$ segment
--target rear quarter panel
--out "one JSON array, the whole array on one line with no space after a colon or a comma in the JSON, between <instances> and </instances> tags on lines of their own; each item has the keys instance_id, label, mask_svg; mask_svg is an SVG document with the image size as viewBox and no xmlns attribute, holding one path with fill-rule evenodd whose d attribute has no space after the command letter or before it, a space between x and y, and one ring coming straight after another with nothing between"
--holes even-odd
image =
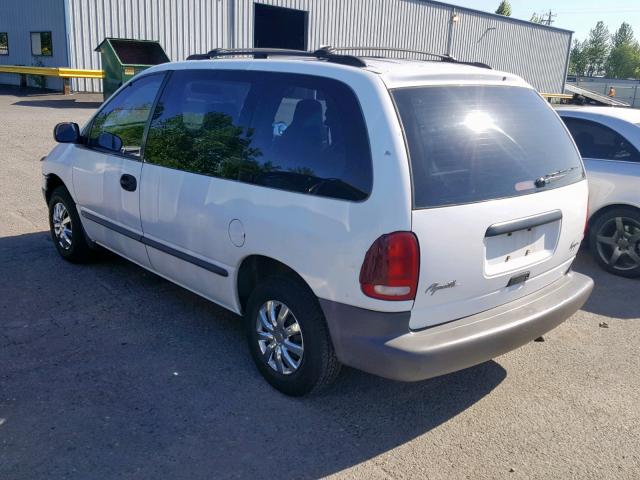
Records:
<instances>
[{"instance_id":1,"label":"rear quarter panel","mask_svg":"<svg viewBox=\"0 0 640 480\"><path fill-rule=\"evenodd\" d=\"M589 207L590 217L594 216L597 212L610 205L627 205L640 208L640 163L625 162L608 160L584 159L589 185Z\"/></svg>"},{"instance_id":2,"label":"rear quarter panel","mask_svg":"<svg viewBox=\"0 0 640 480\"><path fill-rule=\"evenodd\" d=\"M242 248L229 251L238 266L246 255L259 254L274 258L286 264L303 277L318 297L378 311L409 311L413 302L386 302L366 297L360 290L359 273L366 252L373 242L382 234L411 228L411 200L410 179L402 132L388 91L381 80L375 75L348 67L336 66L330 76L349 85L357 96L365 118L370 143L373 168L373 186L371 196L363 202L351 202L311 196L239 184L237 190L241 195L234 194L229 200L228 218L242 218L246 231L246 245ZM315 74L316 64L293 61L285 70L294 73ZM252 68L257 70L274 68L273 63L253 61ZM327 75L325 68L318 68L318 75Z\"/></svg>"}]
</instances>

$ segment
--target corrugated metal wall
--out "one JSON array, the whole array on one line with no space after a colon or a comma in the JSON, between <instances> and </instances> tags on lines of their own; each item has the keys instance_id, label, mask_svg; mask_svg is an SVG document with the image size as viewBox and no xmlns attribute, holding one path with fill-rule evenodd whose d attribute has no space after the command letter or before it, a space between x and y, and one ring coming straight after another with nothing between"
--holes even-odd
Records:
<instances>
[{"instance_id":1,"label":"corrugated metal wall","mask_svg":"<svg viewBox=\"0 0 640 480\"><path fill-rule=\"evenodd\" d=\"M100 55L93 50L106 37L112 37L159 40L171 60L182 60L194 52L208 51L212 45L226 46L228 35L228 0L66 0L69 13L69 48L72 68L101 69ZM100 81L77 79L72 84L72 89L82 91L101 91Z\"/></svg>"},{"instance_id":2,"label":"corrugated metal wall","mask_svg":"<svg viewBox=\"0 0 640 480\"><path fill-rule=\"evenodd\" d=\"M495 69L511 72L523 77L540 91L553 93L562 92L565 80L569 46L571 42L571 36L569 32L549 28L527 22L519 22L496 16L486 15L470 11L458 10L458 21L452 25L452 36L451 55L461 60L485 62Z\"/></svg>"},{"instance_id":3,"label":"corrugated metal wall","mask_svg":"<svg viewBox=\"0 0 640 480\"><path fill-rule=\"evenodd\" d=\"M182 60L191 53L204 52L217 47L253 47L254 2L308 11L308 48L316 48L322 45L346 46L369 45L404 48L451 54L463 60L482 61L494 67L519 74L541 91L559 92L563 89L571 32L541 26L427 0L256 0L132 0L39 0L38 5L65 3L67 12L70 66L78 68L100 68L99 55L92 50L106 36L159 40L172 60ZM93 80L77 80L71 85L75 90L100 91L100 82Z\"/></svg>"},{"instance_id":4,"label":"corrugated metal wall","mask_svg":"<svg viewBox=\"0 0 640 480\"><path fill-rule=\"evenodd\" d=\"M0 32L8 32L9 55L0 55L0 64L7 65L25 65L29 66L42 64L44 66L62 66L68 64L65 34L65 19L63 5L63 0L0 0ZM31 51L31 42L30 33L39 31L52 31L53 56L32 56ZM0 83L6 84L19 85L19 74L0 74ZM62 80L48 77L46 83L47 88L62 89Z\"/></svg>"},{"instance_id":5,"label":"corrugated metal wall","mask_svg":"<svg viewBox=\"0 0 640 480\"><path fill-rule=\"evenodd\" d=\"M235 28L238 47L253 47L254 3L270 5L309 11L308 48L315 49L323 45L344 46L372 46L401 47L409 49L437 52L444 52L446 48L450 7L417 0L262 0L256 2L251 0L238 0Z\"/></svg>"}]
</instances>

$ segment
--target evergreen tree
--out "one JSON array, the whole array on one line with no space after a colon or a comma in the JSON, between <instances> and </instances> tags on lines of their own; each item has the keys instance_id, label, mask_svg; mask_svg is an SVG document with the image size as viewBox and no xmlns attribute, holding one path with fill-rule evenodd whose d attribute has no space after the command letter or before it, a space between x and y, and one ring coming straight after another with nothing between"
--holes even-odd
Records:
<instances>
[{"instance_id":1,"label":"evergreen tree","mask_svg":"<svg viewBox=\"0 0 640 480\"><path fill-rule=\"evenodd\" d=\"M499 6L495 12L496 14L506 16L511 16L512 11L510 3L506 0L502 0Z\"/></svg>"},{"instance_id":2,"label":"evergreen tree","mask_svg":"<svg viewBox=\"0 0 640 480\"><path fill-rule=\"evenodd\" d=\"M589 38L586 42L585 54L587 63L586 72L587 76L603 75L610 49L610 36L609 31L603 21L598 21L595 27L590 30Z\"/></svg>"},{"instance_id":3,"label":"evergreen tree","mask_svg":"<svg viewBox=\"0 0 640 480\"><path fill-rule=\"evenodd\" d=\"M605 68L606 76L613 78L632 78L638 75L640 68L640 46L634 37L633 30L628 23L623 22L618 30L611 37L612 43L612 47L606 62Z\"/></svg>"},{"instance_id":4,"label":"evergreen tree","mask_svg":"<svg viewBox=\"0 0 640 480\"><path fill-rule=\"evenodd\" d=\"M570 55L569 73L580 76L584 76L586 71L588 62L586 56L585 52L586 48L586 42L581 42L574 38L573 44Z\"/></svg>"},{"instance_id":5,"label":"evergreen tree","mask_svg":"<svg viewBox=\"0 0 640 480\"><path fill-rule=\"evenodd\" d=\"M635 42L634 33L632 27L628 23L624 22L620 26L618 30L612 35L612 43L614 48L626 44L631 44Z\"/></svg>"}]
</instances>

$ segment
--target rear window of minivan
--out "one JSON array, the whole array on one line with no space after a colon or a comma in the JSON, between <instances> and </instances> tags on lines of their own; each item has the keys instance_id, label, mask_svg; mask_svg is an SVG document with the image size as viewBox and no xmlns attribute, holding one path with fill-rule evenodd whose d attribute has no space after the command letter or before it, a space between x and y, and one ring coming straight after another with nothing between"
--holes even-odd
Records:
<instances>
[{"instance_id":1,"label":"rear window of minivan","mask_svg":"<svg viewBox=\"0 0 640 480\"><path fill-rule=\"evenodd\" d=\"M414 208L428 208L469 203L516 196L568 185L584 178L584 173L578 152L560 119L536 92L528 88L500 86L426 86L397 89L392 92L404 131L410 158L413 187ZM546 185L536 187L536 179L547 176L549 180Z\"/></svg>"}]
</instances>

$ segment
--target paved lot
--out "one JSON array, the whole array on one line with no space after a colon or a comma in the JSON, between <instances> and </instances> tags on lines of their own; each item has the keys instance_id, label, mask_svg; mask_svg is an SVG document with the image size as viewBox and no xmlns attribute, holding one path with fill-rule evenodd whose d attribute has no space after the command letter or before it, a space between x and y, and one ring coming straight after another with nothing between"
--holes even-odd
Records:
<instances>
[{"instance_id":1,"label":"paved lot","mask_svg":"<svg viewBox=\"0 0 640 480\"><path fill-rule=\"evenodd\" d=\"M585 308L545 337L545 343L533 343L481 366L433 380L412 384L395 383L346 369L333 389L320 397L298 400L282 396L263 382L250 361L237 317L123 260L111 257L89 266L70 265L59 259L47 234L46 210L40 191L40 157L52 147L52 126L62 120L86 121L99 97L18 94L14 89L0 89L0 423L0 479L78 478L309 478L333 475L346 478L513 479L541 478L640 479L640 282L613 277L598 270L583 252L575 268L596 278L596 290Z\"/></svg>"}]
</instances>

